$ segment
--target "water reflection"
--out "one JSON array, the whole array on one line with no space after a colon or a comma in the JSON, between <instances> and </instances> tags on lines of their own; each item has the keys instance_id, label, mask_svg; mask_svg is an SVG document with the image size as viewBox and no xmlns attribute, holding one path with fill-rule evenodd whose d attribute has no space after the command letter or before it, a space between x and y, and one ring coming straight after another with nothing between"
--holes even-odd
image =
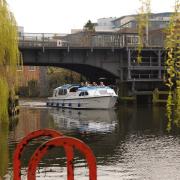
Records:
<instances>
[{"instance_id":1,"label":"water reflection","mask_svg":"<svg viewBox=\"0 0 180 180\"><path fill-rule=\"evenodd\" d=\"M168 133L166 128L167 128L168 121L165 114L166 110L166 106L140 106L124 105L115 111L95 110L76 110L49 108L34 108L30 107L22 108L20 110L19 120L11 128L9 135L9 150L10 157L9 166L9 174L12 174L12 163L11 156L18 141L28 133L35 130L45 128L52 128L61 132L65 135L68 135L79 138L89 145L93 151L97 159L98 171L98 180L121 179L154 179L169 180L180 179L179 171L180 169L180 144L179 146L180 139L180 130L176 126L172 126L172 130ZM66 178L66 162L64 153L58 149L55 149L46 156L40 164L40 167L37 175L39 179L51 179ZM87 171L85 160L80 156L76 156L75 161L75 174L77 175L77 179L84 179ZM36 148L39 141L34 141L28 146L27 150L23 155L23 178L25 178L25 171L29 158ZM1 134L0 143L3 142ZM7 134L2 135L7 138ZM6 148L8 147L6 143Z\"/></svg>"},{"instance_id":2,"label":"water reflection","mask_svg":"<svg viewBox=\"0 0 180 180\"><path fill-rule=\"evenodd\" d=\"M50 108L49 113L54 121L56 128L63 130L69 131L73 131L77 133L105 133L112 132L117 124L117 118L116 114L114 110L78 110L70 109L72 110L66 109L51 109Z\"/></svg>"},{"instance_id":3,"label":"water reflection","mask_svg":"<svg viewBox=\"0 0 180 180\"><path fill-rule=\"evenodd\" d=\"M113 156L115 146L117 126L118 125L117 116L114 110L72 110L64 109L66 110L51 108L53 109L41 108L30 108L24 107L20 109L19 120L17 123L17 126L13 126L12 131L10 134L10 139L11 143L10 150L11 154L12 154L16 144L20 139L28 134L28 133L38 129L47 128L52 128L58 130L64 134L79 138L85 142L90 146L97 157L102 163L109 157ZM40 172L42 172L38 176L42 177L41 175L45 173L49 174L54 172L57 177L58 172L62 176L67 176L63 173L66 166L65 153L58 149L54 149L41 163L40 166ZM23 168L22 175L24 179L26 176L26 168L30 157L39 144L39 140L31 142L26 149L23 153L22 158L23 160L22 167ZM82 172L84 174L82 169L86 166L85 160L81 156L77 156L75 160L76 168L79 168L78 172ZM9 168L8 176L6 175L7 179L12 176L11 168ZM103 151L101 150L102 144L106 147ZM12 158L9 164L12 168ZM45 141L42 138L41 143Z\"/></svg>"}]
</instances>

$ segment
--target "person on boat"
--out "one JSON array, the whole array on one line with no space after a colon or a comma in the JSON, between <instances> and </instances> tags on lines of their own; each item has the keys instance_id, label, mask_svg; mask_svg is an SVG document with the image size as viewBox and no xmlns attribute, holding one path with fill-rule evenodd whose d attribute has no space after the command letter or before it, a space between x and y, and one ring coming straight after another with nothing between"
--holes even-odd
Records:
<instances>
[{"instance_id":1,"label":"person on boat","mask_svg":"<svg viewBox=\"0 0 180 180\"><path fill-rule=\"evenodd\" d=\"M93 86L97 86L97 83L95 82L92 83Z\"/></svg>"},{"instance_id":2,"label":"person on boat","mask_svg":"<svg viewBox=\"0 0 180 180\"><path fill-rule=\"evenodd\" d=\"M85 83L85 86L91 86L91 85L87 80Z\"/></svg>"},{"instance_id":3,"label":"person on boat","mask_svg":"<svg viewBox=\"0 0 180 180\"><path fill-rule=\"evenodd\" d=\"M80 87L84 87L85 86L84 82L81 82L80 85Z\"/></svg>"},{"instance_id":4,"label":"person on boat","mask_svg":"<svg viewBox=\"0 0 180 180\"><path fill-rule=\"evenodd\" d=\"M103 82L101 81L99 85L100 86L105 86Z\"/></svg>"}]
</instances>

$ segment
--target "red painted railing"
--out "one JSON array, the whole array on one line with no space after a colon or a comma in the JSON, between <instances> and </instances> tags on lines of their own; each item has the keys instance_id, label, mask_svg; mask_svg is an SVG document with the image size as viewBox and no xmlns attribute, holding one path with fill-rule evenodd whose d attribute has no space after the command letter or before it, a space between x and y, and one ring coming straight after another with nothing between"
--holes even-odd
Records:
<instances>
[{"instance_id":1,"label":"red painted railing","mask_svg":"<svg viewBox=\"0 0 180 180\"><path fill-rule=\"evenodd\" d=\"M75 138L62 136L62 134L56 131L48 129L43 129L45 130L39 130L31 133L24 138L22 140L17 146L14 155L13 169L14 173L14 180L20 180L21 178L21 164L20 157L21 159L21 154L24 148L28 143L31 140L38 137L43 136L48 136L53 138L44 143L36 149L29 162L28 167L28 180L35 180L36 178L36 167L37 169L39 163L43 156L47 153L49 149L51 149L55 147L63 147L65 150L66 155L67 159L67 180L74 180L74 169L73 164L74 154L73 150L76 149L80 151L85 157L87 161L89 169L89 179L92 180L97 180L97 176L96 159L91 149L83 142Z\"/></svg>"}]
</instances>

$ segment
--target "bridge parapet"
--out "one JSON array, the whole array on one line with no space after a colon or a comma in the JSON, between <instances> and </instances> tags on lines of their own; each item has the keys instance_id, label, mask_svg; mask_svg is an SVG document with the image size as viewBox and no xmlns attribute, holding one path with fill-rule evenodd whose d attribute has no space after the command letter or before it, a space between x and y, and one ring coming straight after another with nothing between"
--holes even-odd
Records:
<instances>
[{"instance_id":1,"label":"bridge parapet","mask_svg":"<svg viewBox=\"0 0 180 180\"><path fill-rule=\"evenodd\" d=\"M134 47L136 48L138 44L138 35L135 33L94 33L80 32L80 33L64 35L60 34L52 34L38 33L40 34L25 33L19 37L19 47L22 48L36 47L57 48L75 47L84 48L119 48L130 47ZM162 47L163 45L163 41L159 44L157 40L155 44L150 38L150 42L148 46L153 47Z\"/></svg>"}]
</instances>

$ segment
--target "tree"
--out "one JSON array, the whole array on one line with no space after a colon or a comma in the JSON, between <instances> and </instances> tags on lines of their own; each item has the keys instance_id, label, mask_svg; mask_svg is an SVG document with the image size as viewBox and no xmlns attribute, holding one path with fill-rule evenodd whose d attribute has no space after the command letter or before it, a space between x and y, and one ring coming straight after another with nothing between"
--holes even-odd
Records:
<instances>
[{"instance_id":1,"label":"tree","mask_svg":"<svg viewBox=\"0 0 180 180\"><path fill-rule=\"evenodd\" d=\"M140 63L141 63L142 59L141 54L141 52L144 46L144 44L148 45L148 40L149 42L148 36L149 22L149 18L151 11L151 0L138 0L141 2L141 6L139 10L139 12L137 18L138 37L138 44L137 48L138 52L137 62Z\"/></svg>"},{"instance_id":2,"label":"tree","mask_svg":"<svg viewBox=\"0 0 180 180\"><path fill-rule=\"evenodd\" d=\"M94 24L90 21L92 20L88 20L88 21L84 26L84 30L87 31L93 31L94 33L95 29Z\"/></svg>"},{"instance_id":3,"label":"tree","mask_svg":"<svg viewBox=\"0 0 180 180\"><path fill-rule=\"evenodd\" d=\"M6 123L2 124L1 123L0 130L0 140L1 144L0 153L0 157L1 161L0 166L0 180L1 180L1 176L3 179L3 177L7 172L8 165L9 161L9 154L8 143L8 139L9 125Z\"/></svg>"},{"instance_id":4,"label":"tree","mask_svg":"<svg viewBox=\"0 0 180 180\"><path fill-rule=\"evenodd\" d=\"M83 46L88 46L88 47L92 45L92 36L93 36L95 32L95 28L93 23L89 20L87 20L89 21L85 24L83 30L84 28L83 40L82 38Z\"/></svg>"},{"instance_id":5,"label":"tree","mask_svg":"<svg viewBox=\"0 0 180 180\"><path fill-rule=\"evenodd\" d=\"M166 35L165 48L167 53L166 64L167 78L166 84L169 88L169 93L166 107L167 109L167 114L169 122L168 126L168 130L170 130L172 119L173 118L176 125L180 126L180 121L179 123L180 117L180 2L179 0L175 0L175 8L170 20L169 25L166 29ZM174 109L173 108L172 110L172 105L174 105ZM174 114L173 111L173 109L174 110Z\"/></svg>"},{"instance_id":6,"label":"tree","mask_svg":"<svg viewBox=\"0 0 180 180\"><path fill-rule=\"evenodd\" d=\"M13 96L15 91L15 87L17 83L16 78L16 70L19 59L18 41L17 28L16 22L14 17L12 13L9 10L6 0L0 0L0 108L0 121L8 121L8 100L11 95L11 97Z\"/></svg>"}]
</instances>

